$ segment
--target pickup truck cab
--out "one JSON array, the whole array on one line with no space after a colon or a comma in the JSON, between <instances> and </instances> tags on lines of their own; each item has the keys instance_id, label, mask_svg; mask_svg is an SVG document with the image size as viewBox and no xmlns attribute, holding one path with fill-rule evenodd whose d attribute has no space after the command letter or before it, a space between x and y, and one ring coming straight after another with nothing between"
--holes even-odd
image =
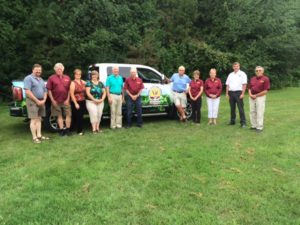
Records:
<instances>
[{"instance_id":1,"label":"pickup truck cab","mask_svg":"<svg viewBox=\"0 0 300 225\"><path fill-rule=\"evenodd\" d=\"M173 103L172 87L172 83L165 83L165 76L155 69L151 67L143 65L133 64L98 63L89 66L88 71L88 79L92 70L98 71L100 76L100 81L105 84L108 76L112 73L112 68L118 65L120 76L121 74L125 82L125 79L130 76L130 71L131 67L136 67L138 72L138 77L142 79L144 84L144 88L141 93L142 103L142 116L167 115L172 118L177 118L177 111ZM12 89L14 101L10 108L10 116L27 117L26 102L26 98L23 81L12 81ZM57 129L56 118L52 117L50 111L50 106L51 104L48 97L46 104L46 117L43 121L46 129L54 131ZM109 118L110 112L109 105L106 99L103 115L104 118ZM186 112L187 118L191 117L191 106L188 101ZM126 104L123 104L123 116L126 112Z\"/></svg>"}]
</instances>

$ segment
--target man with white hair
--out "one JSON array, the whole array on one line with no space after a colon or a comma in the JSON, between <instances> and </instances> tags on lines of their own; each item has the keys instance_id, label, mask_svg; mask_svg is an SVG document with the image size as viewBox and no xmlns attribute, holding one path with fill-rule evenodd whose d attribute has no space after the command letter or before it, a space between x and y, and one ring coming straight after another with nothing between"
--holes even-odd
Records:
<instances>
[{"instance_id":1,"label":"man with white hair","mask_svg":"<svg viewBox=\"0 0 300 225\"><path fill-rule=\"evenodd\" d=\"M259 134L263 129L264 114L265 108L266 95L268 91L270 88L270 83L269 78L265 75L264 74L264 68L260 66L257 66L255 70L256 75L252 77L249 84L249 88L248 90L249 96L250 114L251 130L256 130Z\"/></svg>"},{"instance_id":2,"label":"man with white hair","mask_svg":"<svg viewBox=\"0 0 300 225\"><path fill-rule=\"evenodd\" d=\"M174 73L171 78L170 81L173 82L173 86L172 89L173 93L173 97L174 103L176 107L179 114L180 120L181 121L185 122L186 120L185 110L187 103L187 86L191 81L191 80L185 73L185 68L184 66L180 66L178 69L178 73Z\"/></svg>"},{"instance_id":3,"label":"man with white hair","mask_svg":"<svg viewBox=\"0 0 300 225\"><path fill-rule=\"evenodd\" d=\"M110 112L111 126L110 124L111 129L120 128L122 128L122 104L124 100L123 87L123 79L121 75L119 75L119 67L115 65L112 69L112 74L108 76L106 83L106 92L108 97L108 101L110 105Z\"/></svg>"},{"instance_id":4,"label":"man with white hair","mask_svg":"<svg viewBox=\"0 0 300 225\"><path fill-rule=\"evenodd\" d=\"M125 82L124 89L125 90L127 94L126 98L127 118L127 124L126 128L130 128L132 124L131 121L133 108L135 105L135 108L137 116L137 126L141 128L142 126L142 114L141 93L144 87L143 80L138 77L137 76L137 69L133 66L130 71L130 77L127 78Z\"/></svg>"},{"instance_id":5,"label":"man with white hair","mask_svg":"<svg viewBox=\"0 0 300 225\"><path fill-rule=\"evenodd\" d=\"M55 73L48 78L47 84L48 94L51 101L51 115L57 118L57 122L60 130L59 131L60 136L66 135L70 136L71 117L71 113L70 98L69 91L71 80L69 76L64 74L64 67L62 63L56 63L54 67ZM66 126L64 129L63 114L66 118Z\"/></svg>"}]
</instances>

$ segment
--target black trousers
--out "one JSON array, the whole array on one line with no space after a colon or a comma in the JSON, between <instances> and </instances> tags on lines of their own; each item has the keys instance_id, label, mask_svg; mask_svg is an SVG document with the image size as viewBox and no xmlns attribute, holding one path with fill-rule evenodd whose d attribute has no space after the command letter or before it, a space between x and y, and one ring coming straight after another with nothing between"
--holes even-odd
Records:
<instances>
[{"instance_id":1,"label":"black trousers","mask_svg":"<svg viewBox=\"0 0 300 225\"><path fill-rule=\"evenodd\" d=\"M86 110L86 103L87 102L83 101L78 102L78 103L80 107L81 108L77 109L76 108L73 102L71 102L72 112L72 130L75 130L76 128L77 133L81 133L83 130L83 119L84 113Z\"/></svg>"},{"instance_id":2,"label":"black trousers","mask_svg":"<svg viewBox=\"0 0 300 225\"><path fill-rule=\"evenodd\" d=\"M200 123L201 119L201 111L202 101L202 97L200 97L195 101L191 100L192 112L192 118L193 122L198 123Z\"/></svg>"},{"instance_id":3,"label":"black trousers","mask_svg":"<svg viewBox=\"0 0 300 225\"><path fill-rule=\"evenodd\" d=\"M235 123L236 119L236 105L237 105L239 112L240 120L240 124L242 125L246 125L246 120L245 116L244 107L243 99L240 99L240 94L241 96L242 91L229 91L229 99L231 111L231 116L230 123Z\"/></svg>"}]
</instances>

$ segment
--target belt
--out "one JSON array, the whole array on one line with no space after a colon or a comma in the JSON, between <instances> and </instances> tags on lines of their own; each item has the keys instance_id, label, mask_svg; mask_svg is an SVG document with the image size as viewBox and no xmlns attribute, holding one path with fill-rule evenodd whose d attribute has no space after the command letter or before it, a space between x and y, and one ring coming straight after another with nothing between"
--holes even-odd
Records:
<instances>
[{"instance_id":1,"label":"belt","mask_svg":"<svg viewBox=\"0 0 300 225\"><path fill-rule=\"evenodd\" d=\"M242 92L242 90L237 90L233 91L229 90L229 92Z\"/></svg>"},{"instance_id":2,"label":"belt","mask_svg":"<svg viewBox=\"0 0 300 225\"><path fill-rule=\"evenodd\" d=\"M173 90L173 92L180 93L184 93L186 91L179 91Z\"/></svg>"},{"instance_id":3,"label":"belt","mask_svg":"<svg viewBox=\"0 0 300 225\"><path fill-rule=\"evenodd\" d=\"M111 93L109 94L118 95L123 95L120 93Z\"/></svg>"}]
</instances>

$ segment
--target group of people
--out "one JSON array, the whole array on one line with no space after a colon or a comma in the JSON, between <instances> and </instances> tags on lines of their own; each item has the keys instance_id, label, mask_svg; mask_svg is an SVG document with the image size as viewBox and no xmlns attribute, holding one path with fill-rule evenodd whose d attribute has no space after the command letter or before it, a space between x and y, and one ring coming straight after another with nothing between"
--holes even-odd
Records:
<instances>
[{"instance_id":1,"label":"group of people","mask_svg":"<svg viewBox=\"0 0 300 225\"><path fill-rule=\"evenodd\" d=\"M270 87L270 82L268 77L264 73L264 68L260 66L255 67L255 74L251 79L249 85L247 84L247 74L240 69L240 63L236 61L233 65L233 71L228 76L226 80L226 98L229 100L231 113L228 125L235 125L236 121L236 106L238 107L240 119L240 124L242 128L246 128L246 120L243 100L248 85L250 113L250 121L251 125L250 129L258 132L262 132L263 128L266 95ZM174 103L178 112L180 121L186 121L185 109L187 104L187 94L189 95L192 107L192 120L196 123L200 123L201 117L202 93L206 93L208 112L208 120L210 125L216 125L217 123L218 113L220 101L220 96L222 92L222 81L217 77L217 72L215 68L210 69L209 77L204 83L200 78L200 71L196 69L193 73L193 81L185 74L185 68L181 65L178 69L178 73L174 73L169 81L173 83L172 89L173 93Z\"/></svg>"},{"instance_id":2,"label":"group of people","mask_svg":"<svg viewBox=\"0 0 300 225\"><path fill-rule=\"evenodd\" d=\"M42 117L46 115L45 105L48 95L51 101L51 115L57 117L57 122L60 136L71 136L71 126L77 131L78 135L83 135L83 118L86 108L89 114L92 131L95 134L103 132L100 126L104 105L104 101L107 97L110 108L110 128L115 129L122 128L122 104L126 101L127 113L126 117L127 121L126 128L132 127L132 115L133 109L135 106L137 117L137 127L143 127L142 112L141 93L144 87L143 81L137 75L137 69L133 67L130 71L130 77L126 78L125 83L123 83L123 78L119 73L119 68L116 66L112 68L112 73L108 77L105 85L100 81L98 71L95 70L91 71L90 80L86 81L82 80L82 72L79 68L74 70L74 77L73 81L69 76L64 74L64 67L62 63L56 63L54 67L55 74L51 75L48 80L46 86L41 76L42 72L42 66L38 64L34 64L30 75L26 76L24 80L24 88L27 96L26 100L28 116L31 120L30 127L34 144L50 138L42 135L41 130ZM200 71L196 69L193 73L193 81L185 73L185 67L179 66L178 73L174 73L168 82L172 82L173 100L178 112L180 121L186 122L186 115L185 110L187 103L187 94L189 95L192 107L192 121L200 124L201 116L202 94L205 92L207 99L209 125L216 125L218 116L218 112L222 90L222 82L217 76L217 72L215 68L210 69L209 77L204 83L200 78ZM251 129L261 132L263 129L263 121L266 97L267 92L270 88L270 83L268 77L264 75L264 68L258 65L255 70L256 74L251 80L248 88L249 92L250 114ZM226 81L226 96L229 100L231 111L230 125L234 125L236 121L236 104L239 110L241 127L246 127L246 122L243 99L247 86L247 76L244 72L240 70L240 64L236 61L233 65L233 72L230 73Z\"/></svg>"},{"instance_id":3,"label":"group of people","mask_svg":"<svg viewBox=\"0 0 300 225\"><path fill-rule=\"evenodd\" d=\"M123 85L123 78L119 73L119 68L116 66L112 68L112 74L108 76L105 86L100 80L98 71L95 70L91 71L90 80L86 81L82 80L82 72L79 68L74 70L74 81L69 76L64 74L64 67L62 63L56 63L54 67L55 74L51 75L48 80L46 86L41 76L42 72L42 66L38 64L34 64L30 75L26 76L24 80L24 88L27 96L26 100L28 116L31 120L30 127L34 143L39 143L50 138L41 135L41 122L46 113L45 106L48 95L51 101L51 115L57 118L57 122L60 136L71 136L71 126L77 131L78 135L83 135L83 118L86 108L89 114L92 131L95 134L103 132L100 126L104 105L104 101L107 96L110 107L110 129L122 128L122 105L125 101L124 96L124 92L126 92L127 118L127 123L126 128L130 128L132 124L132 119L133 107L136 106L137 120L137 126L141 128L143 126L142 115L142 107L140 95L144 87L143 82L137 75L137 69L133 67L130 71L130 76L125 81Z\"/></svg>"}]
</instances>

